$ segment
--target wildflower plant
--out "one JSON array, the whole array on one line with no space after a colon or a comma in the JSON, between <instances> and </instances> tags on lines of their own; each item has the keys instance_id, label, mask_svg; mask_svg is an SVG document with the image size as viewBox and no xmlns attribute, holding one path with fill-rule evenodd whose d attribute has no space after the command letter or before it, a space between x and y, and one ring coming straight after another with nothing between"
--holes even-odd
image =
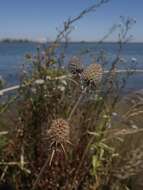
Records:
<instances>
[{"instance_id":1,"label":"wildflower plant","mask_svg":"<svg viewBox=\"0 0 143 190\"><path fill-rule=\"evenodd\" d=\"M5 147L1 157L1 168L0 172L2 181L9 182L16 185L16 189L30 189L34 190L47 189L61 189L65 190L80 189L102 189L106 186L111 187L114 183L113 178L121 184L118 175L114 175L119 171L118 166L116 171L112 171L113 161L120 157L115 148L110 141L117 137L116 133L110 138L110 131L112 128L112 114L114 111L116 103L119 101L121 92L125 85L128 74L124 77L118 77L116 72L121 61L121 55L122 45L127 42L128 38L127 33L132 23L128 18L127 21L122 20L124 24L113 28L120 28L119 39L119 47L116 58L112 61L110 69L107 71L104 67L107 61L102 51L97 57L96 61L88 66L84 67L79 57L72 58L68 63L68 68L64 67L64 53L68 43L68 36L73 28L72 24L88 13L95 10L103 4L108 2L108 0L101 0L96 4L84 10L76 17L68 19L64 24L64 28L59 32L55 41L45 47L38 47L35 55L27 55L26 57L31 64L30 73L28 70L22 78L17 100L15 103L17 110L17 121L15 122L13 134L10 135L10 140Z\"/></svg>"}]
</instances>

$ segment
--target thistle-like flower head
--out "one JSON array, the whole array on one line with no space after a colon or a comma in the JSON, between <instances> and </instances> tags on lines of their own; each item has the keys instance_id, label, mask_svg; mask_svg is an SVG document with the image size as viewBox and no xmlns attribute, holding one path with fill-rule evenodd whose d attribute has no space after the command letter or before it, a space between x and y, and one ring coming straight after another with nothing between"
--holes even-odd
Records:
<instances>
[{"instance_id":1,"label":"thistle-like flower head","mask_svg":"<svg viewBox=\"0 0 143 190\"><path fill-rule=\"evenodd\" d=\"M102 69L101 65L95 63L90 65L83 71L82 75L82 79L85 81L90 82L92 81L96 83L100 82L102 78L103 73L103 69Z\"/></svg>"},{"instance_id":2,"label":"thistle-like flower head","mask_svg":"<svg viewBox=\"0 0 143 190\"><path fill-rule=\"evenodd\" d=\"M60 119L53 120L50 128L47 132L48 137L51 141L52 145L53 143L60 144L65 144L70 143L70 127L68 122L63 119L59 118Z\"/></svg>"}]
</instances>

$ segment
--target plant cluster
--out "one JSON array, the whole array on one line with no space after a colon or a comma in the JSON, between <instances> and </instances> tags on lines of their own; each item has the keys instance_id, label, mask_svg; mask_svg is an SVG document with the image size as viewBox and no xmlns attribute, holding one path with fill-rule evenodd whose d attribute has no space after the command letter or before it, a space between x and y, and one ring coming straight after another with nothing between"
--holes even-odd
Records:
<instances>
[{"instance_id":1,"label":"plant cluster","mask_svg":"<svg viewBox=\"0 0 143 190\"><path fill-rule=\"evenodd\" d=\"M38 47L36 55L31 55L27 54L27 58L31 65L30 71L24 72L22 78L16 101L12 102L10 107L15 106L16 112L14 121L10 123L13 128L8 135L8 140L5 144L5 146L1 148L0 177L1 182L13 184L17 190L21 189L38 190L59 190L72 190L76 189L101 190L105 189L122 190L129 188L128 183L130 177L140 171L139 169L142 163L142 147L131 153L131 159L123 160L116 144L121 144L125 136L131 133L137 133L138 129L119 129L112 126L112 120L115 107L120 99L121 92L125 85L130 73L125 76L119 77L116 71L118 66L122 62L121 55L122 45L128 41L127 33L133 20L128 19L125 21L122 17L122 24L117 26L120 30L119 41L119 50L108 71L104 67L107 61L102 52L97 57L96 61L87 66L83 66L82 62L79 57L72 57L67 64L68 68L64 67L64 53L67 43L67 37L71 30L71 26L74 22L101 5L107 1L103 1L85 10L78 16L64 23L64 29L60 31L55 41L46 47ZM10 106L4 107L2 106L2 110L7 110ZM129 118L123 118L124 123ZM62 39L66 40L63 45ZM122 168L119 166L123 161Z\"/></svg>"}]
</instances>

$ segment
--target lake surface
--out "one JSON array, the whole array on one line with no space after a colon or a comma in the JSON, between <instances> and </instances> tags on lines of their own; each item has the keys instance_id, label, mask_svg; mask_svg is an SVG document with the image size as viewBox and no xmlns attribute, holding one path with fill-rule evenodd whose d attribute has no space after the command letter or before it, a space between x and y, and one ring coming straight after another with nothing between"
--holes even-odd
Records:
<instances>
[{"instance_id":1,"label":"lake surface","mask_svg":"<svg viewBox=\"0 0 143 190\"><path fill-rule=\"evenodd\" d=\"M20 70L22 69L22 65L27 63L26 62L25 58L24 60L24 55L27 53L35 53L36 49L39 45L35 43L2 43L1 41L0 46L0 75L6 80L7 84L7 86L9 86L13 84L17 84L20 76ZM106 52L108 60L109 60L108 64L106 65L107 69L110 65L110 61L114 59L117 53L118 49L118 45L113 43L104 43L100 45L98 45L95 43L70 43L65 53L66 55L66 62L71 56L80 54L84 62L84 64L87 64L92 63L93 58L95 58L99 52L101 50ZM133 60L137 59L137 63L136 68L139 69L143 69L143 43L131 43L125 45L122 52L122 56L126 63L122 63L119 68L124 68L125 64L129 66L133 64ZM127 86L128 91L143 89L143 73L135 73L129 80Z\"/></svg>"}]
</instances>

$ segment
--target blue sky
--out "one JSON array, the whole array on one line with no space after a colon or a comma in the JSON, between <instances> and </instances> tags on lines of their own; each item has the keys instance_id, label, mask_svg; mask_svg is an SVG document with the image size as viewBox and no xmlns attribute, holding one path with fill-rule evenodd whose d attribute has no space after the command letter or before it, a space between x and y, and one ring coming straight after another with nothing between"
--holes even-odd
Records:
<instances>
[{"instance_id":1,"label":"blue sky","mask_svg":"<svg viewBox=\"0 0 143 190\"><path fill-rule=\"evenodd\" d=\"M95 3L97 0L0 0L0 38L4 38L8 37L15 38L26 38L42 40L43 39L53 40L57 34L56 27L61 28L62 24L68 17L77 15L81 10ZM110 29L112 25L120 21L119 17L122 16L135 18L137 22L135 26L132 28L131 33L134 37L134 41L143 42L143 0L111 0L108 4L104 5L97 10L97 12L93 12L79 21L75 23L75 29L71 35L71 40L76 41L84 40L91 41L95 41L100 39ZM108 39L111 40L115 40L117 35L114 35Z\"/></svg>"}]
</instances>

